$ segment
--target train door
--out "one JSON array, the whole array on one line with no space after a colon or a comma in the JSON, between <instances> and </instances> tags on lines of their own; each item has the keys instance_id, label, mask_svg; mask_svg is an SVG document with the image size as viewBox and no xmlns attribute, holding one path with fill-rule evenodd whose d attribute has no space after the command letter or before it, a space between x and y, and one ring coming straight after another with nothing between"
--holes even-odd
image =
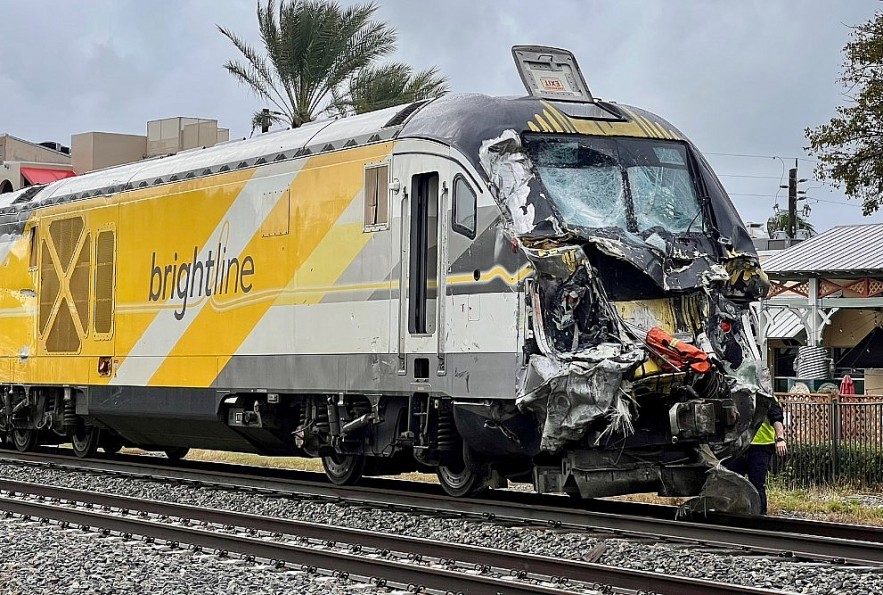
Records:
<instances>
[{"instance_id":1,"label":"train door","mask_svg":"<svg viewBox=\"0 0 883 595\"><path fill-rule=\"evenodd\" d=\"M414 387L418 390L430 390L431 378L445 375L444 332L445 270L447 259L447 223L449 210L450 164L445 158L424 153L395 155L393 168L394 178L398 183L398 209L401 223L399 240L400 256L398 331L399 374L427 386Z\"/></svg>"}]
</instances>

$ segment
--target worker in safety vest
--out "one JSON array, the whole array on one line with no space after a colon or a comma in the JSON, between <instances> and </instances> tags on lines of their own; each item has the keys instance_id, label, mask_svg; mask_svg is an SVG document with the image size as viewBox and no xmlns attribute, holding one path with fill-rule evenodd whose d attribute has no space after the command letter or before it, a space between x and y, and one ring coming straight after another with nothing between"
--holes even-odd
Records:
<instances>
[{"instance_id":1,"label":"worker in safety vest","mask_svg":"<svg viewBox=\"0 0 883 595\"><path fill-rule=\"evenodd\" d=\"M761 514L767 514L767 497L765 487L766 477L771 457L774 452L780 457L787 456L787 444L784 436L783 413L778 401L774 398L767 413L767 417L756 433L751 444L742 455L724 463L725 467L742 475L747 475L749 480L759 493L761 502Z\"/></svg>"}]
</instances>

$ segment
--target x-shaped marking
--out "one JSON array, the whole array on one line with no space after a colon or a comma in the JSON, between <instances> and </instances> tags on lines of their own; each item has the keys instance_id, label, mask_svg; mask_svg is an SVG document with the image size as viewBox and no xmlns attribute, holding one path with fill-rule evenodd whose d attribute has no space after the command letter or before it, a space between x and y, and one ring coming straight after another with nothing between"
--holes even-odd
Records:
<instances>
[{"instance_id":1,"label":"x-shaped marking","mask_svg":"<svg viewBox=\"0 0 883 595\"><path fill-rule=\"evenodd\" d=\"M49 251L50 260L59 283L59 290L44 329L51 329L54 324L60 310L61 303L66 297L69 311L80 340L86 337L86 332L81 323L70 289L70 281L82 250L89 233L84 227L81 231L71 257L67 270L63 270L60 259L50 235L44 242Z\"/></svg>"}]
</instances>

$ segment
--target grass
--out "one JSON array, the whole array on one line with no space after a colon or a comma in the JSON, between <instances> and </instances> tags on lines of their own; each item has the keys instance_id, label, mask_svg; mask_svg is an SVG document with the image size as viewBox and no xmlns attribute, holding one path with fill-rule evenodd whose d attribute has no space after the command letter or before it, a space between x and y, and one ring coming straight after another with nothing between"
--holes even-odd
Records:
<instances>
[{"instance_id":1,"label":"grass","mask_svg":"<svg viewBox=\"0 0 883 595\"><path fill-rule=\"evenodd\" d=\"M854 523L883 526L883 494L863 488L847 485L792 489L774 484L768 487L768 501L770 514L782 514L795 515L813 519L844 523ZM874 505L873 500L880 501L881 505Z\"/></svg>"},{"instance_id":2,"label":"grass","mask_svg":"<svg viewBox=\"0 0 883 595\"><path fill-rule=\"evenodd\" d=\"M853 523L883 526L883 490L876 491L846 484L837 486L794 489L781 484L773 478L767 488L769 514L794 516L843 523ZM268 457L251 454L192 449L187 456L187 460L218 462L241 465L322 472L322 465L320 459L292 457ZM634 494L615 498L623 500L658 504L679 505L688 498L668 498L650 494ZM435 475L423 473L408 473L396 477L407 480L437 482ZM125 449L128 453L142 452L135 449ZM874 505L875 499L880 505Z\"/></svg>"},{"instance_id":3,"label":"grass","mask_svg":"<svg viewBox=\"0 0 883 595\"><path fill-rule=\"evenodd\" d=\"M193 449L186 456L186 460L217 462L241 465L319 472L323 471L321 460L317 458L285 457L269 457L246 453L242 453ZM434 474L413 472L394 476L404 480L413 481L438 482Z\"/></svg>"},{"instance_id":4,"label":"grass","mask_svg":"<svg viewBox=\"0 0 883 595\"><path fill-rule=\"evenodd\" d=\"M850 485L830 486L796 489L777 484L774 479L767 487L768 501L768 514L772 515L795 516L822 521L883 526L883 491L877 491ZM616 497L615 499L655 504L679 505L688 498L667 498L648 493ZM874 500L879 501L879 505L875 505Z\"/></svg>"},{"instance_id":5,"label":"grass","mask_svg":"<svg viewBox=\"0 0 883 595\"><path fill-rule=\"evenodd\" d=\"M321 459L293 457L269 457L246 453L227 452L195 449L191 449L186 458L186 460L219 462L231 464L274 468L278 468L318 472L322 471Z\"/></svg>"}]
</instances>

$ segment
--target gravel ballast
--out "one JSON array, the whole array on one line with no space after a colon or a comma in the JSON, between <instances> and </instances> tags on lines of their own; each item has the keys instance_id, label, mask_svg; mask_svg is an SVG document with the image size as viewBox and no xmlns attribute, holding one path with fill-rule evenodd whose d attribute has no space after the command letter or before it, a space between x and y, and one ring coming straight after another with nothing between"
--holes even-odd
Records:
<instances>
[{"instance_id":1,"label":"gravel ballast","mask_svg":"<svg viewBox=\"0 0 883 595\"><path fill-rule=\"evenodd\" d=\"M121 543L79 538L81 555L67 556L58 541L68 539L60 529L44 530L42 525L25 527L6 521L0 528L0 593L124 593L131 592L188 593L209 581L204 593L277 593L323 593L376 592L376 587L359 584L345 585L330 577L315 577L302 572L267 570L261 572L194 552L165 553L154 550L157 546L141 543L134 558L119 560ZM475 520L443 519L413 514L202 487L161 483L149 480L107 476L38 467L0 464L0 476L13 480L36 482L87 490L322 523L579 560L599 542L592 535L549 529L509 527ZM883 570L854 568L794 562L779 558L724 555L667 544L605 539L606 550L600 562L617 566L798 593L829 594L883 594ZM93 566L94 581L104 580L105 590L75 587L77 574L65 584L25 587L19 585L19 576L28 577L28 566L37 575L51 567L56 556L74 567ZM163 564L171 565L167 581L157 580L166 590L129 590L120 575L164 576ZM88 547L103 541L101 548ZM128 564L137 564L134 573Z\"/></svg>"},{"instance_id":2,"label":"gravel ballast","mask_svg":"<svg viewBox=\"0 0 883 595\"><path fill-rule=\"evenodd\" d=\"M323 574L316 574L296 569L277 569L266 564L249 562L234 556L227 557L147 542L136 538L126 540L118 536L106 536L73 528L63 528L57 524L41 524L15 517L0 520L0 594L76 594L93 595L128 594L234 594L249 593L272 594L391 593L388 589Z\"/></svg>"}]
</instances>

